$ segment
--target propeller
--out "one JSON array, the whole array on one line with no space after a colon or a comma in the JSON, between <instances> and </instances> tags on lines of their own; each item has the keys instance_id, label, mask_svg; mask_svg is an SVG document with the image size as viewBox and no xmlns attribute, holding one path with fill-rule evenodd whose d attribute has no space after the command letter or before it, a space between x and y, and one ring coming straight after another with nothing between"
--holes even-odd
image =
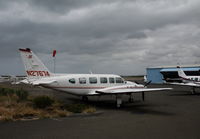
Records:
<instances>
[{"instance_id":1,"label":"propeller","mask_svg":"<svg viewBox=\"0 0 200 139\"><path fill-rule=\"evenodd\" d=\"M133 81L137 84L140 84L136 81Z\"/></svg>"},{"instance_id":2,"label":"propeller","mask_svg":"<svg viewBox=\"0 0 200 139\"><path fill-rule=\"evenodd\" d=\"M146 87L153 81L149 80L151 81L146 82L144 86L145 87ZM142 94L142 100L145 101L145 95L143 91Z\"/></svg>"},{"instance_id":3,"label":"propeller","mask_svg":"<svg viewBox=\"0 0 200 139\"><path fill-rule=\"evenodd\" d=\"M151 80L147 82L144 84L145 87L149 85L152 81Z\"/></svg>"}]
</instances>

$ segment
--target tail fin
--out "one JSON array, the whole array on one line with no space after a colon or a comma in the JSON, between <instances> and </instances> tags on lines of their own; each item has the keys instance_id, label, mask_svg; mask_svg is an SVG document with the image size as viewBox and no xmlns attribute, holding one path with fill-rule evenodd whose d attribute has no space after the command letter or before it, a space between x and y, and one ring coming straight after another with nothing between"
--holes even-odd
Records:
<instances>
[{"instance_id":1,"label":"tail fin","mask_svg":"<svg viewBox=\"0 0 200 139\"><path fill-rule=\"evenodd\" d=\"M187 79L187 76L184 72L180 67L176 67L179 68L178 73L178 75L179 77Z\"/></svg>"},{"instance_id":2,"label":"tail fin","mask_svg":"<svg viewBox=\"0 0 200 139\"><path fill-rule=\"evenodd\" d=\"M52 74L47 68L35 54L28 48L24 49L19 49L23 62L25 67L26 73L29 79L30 78L37 78L35 79L46 77L52 76Z\"/></svg>"}]
</instances>

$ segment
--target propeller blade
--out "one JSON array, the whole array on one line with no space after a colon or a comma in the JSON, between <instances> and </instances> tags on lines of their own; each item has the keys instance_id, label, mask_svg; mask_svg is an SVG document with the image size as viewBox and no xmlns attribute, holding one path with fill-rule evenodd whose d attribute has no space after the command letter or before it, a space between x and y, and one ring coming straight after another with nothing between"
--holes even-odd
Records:
<instances>
[{"instance_id":1,"label":"propeller blade","mask_svg":"<svg viewBox=\"0 0 200 139\"><path fill-rule=\"evenodd\" d=\"M144 85L145 87L151 83L152 81L151 80L149 81Z\"/></svg>"}]
</instances>

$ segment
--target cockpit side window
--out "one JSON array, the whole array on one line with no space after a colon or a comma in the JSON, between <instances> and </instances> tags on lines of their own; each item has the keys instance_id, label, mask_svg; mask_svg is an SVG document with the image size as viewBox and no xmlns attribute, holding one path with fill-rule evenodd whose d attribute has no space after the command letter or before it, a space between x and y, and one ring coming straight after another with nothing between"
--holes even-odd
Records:
<instances>
[{"instance_id":1,"label":"cockpit side window","mask_svg":"<svg viewBox=\"0 0 200 139\"><path fill-rule=\"evenodd\" d=\"M106 77L100 77L100 82L103 83L107 83L108 82Z\"/></svg>"},{"instance_id":2,"label":"cockpit side window","mask_svg":"<svg viewBox=\"0 0 200 139\"><path fill-rule=\"evenodd\" d=\"M79 83L82 84L86 84L86 78L84 77L80 78L79 79Z\"/></svg>"},{"instance_id":3,"label":"cockpit side window","mask_svg":"<svg viewBox=\"0 0 200 139\"><path fill-rule=\"evenodd\" d=\"M124 83L123 79L119 77L116 77L116 83Z\"/></svg>"},{"instance_id":4,"label":"cockpit side window","mask_svg":"<svg viewBox=\"0 0 200 139\"><path fill-rule=\"evenodd\" d=\"M109 83L112 83L110 84L115 83L115 81L113 77L110 77L109 79Z\"/></svg>"},{"instance_id":5,"label":"cockpit side window","mask_svg":"<svg viewBox=\"0 0 200 139\"><path fill-rule=\"evenodd\" d=\"M89 80L90 84L96 84L97 82L97 78L95 77L89 77Z\"/></svg>"},{"instance_id":6,"label":"cockpit side window","mask_svg":"<svg viewBox=\"0 0 200 139\"><path fill-rule=\"evenodd\" d=\"M69 82L73 84L77 83L76 82L75 78L71 78L70 80L69 78Z\"/></svg>"}]
</instances>

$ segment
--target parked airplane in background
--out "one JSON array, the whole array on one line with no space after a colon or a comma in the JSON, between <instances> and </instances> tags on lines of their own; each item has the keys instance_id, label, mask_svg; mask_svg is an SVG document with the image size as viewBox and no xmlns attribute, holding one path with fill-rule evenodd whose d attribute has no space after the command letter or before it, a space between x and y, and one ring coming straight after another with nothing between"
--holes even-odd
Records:
<instances>
[{"instance_id":1,"label":"parked airplane in background","mask_svg":"<svg viewBox=\"0 0 200 139\"><path fill-rule=\"evenodd\" d=\"M126 94L130 95L129 101L133 101L133 97L132 94L135 93L142 93L143 99L144 101L144 92L153 91L165 90L169 90L173 88L146 88L146 86L139 84L133 83L135 82L125 81L124 79L117 75L107 74L59 74L51 73L39 59L29 48L25 48L27 49L19 49L25 68L26 72L28 78L20 82L28 84L41 86L52 89L66 92L75 95L83 96L82 97L83 100L88 100L87 96L104 95L116 95L117 107L119 107L122 103L122 94Z\"/></svg>"},{"instance_id":2,"label":"parked airplane in background","mask_svg":"<svg viewBox=\"0 0 200 139\"><path fill-rule=\"evenodd\" d=\"M196 87L200 87L200 76L187 76L182 69L178 66L176 67L180 70L178 70L178 75L182 80L184 82L180 83L172 83L170 84L178 85L187 86L191 86L192 88L192 93L194 94L195 93L195 89Z\"/></svg>"}]
</instances>

